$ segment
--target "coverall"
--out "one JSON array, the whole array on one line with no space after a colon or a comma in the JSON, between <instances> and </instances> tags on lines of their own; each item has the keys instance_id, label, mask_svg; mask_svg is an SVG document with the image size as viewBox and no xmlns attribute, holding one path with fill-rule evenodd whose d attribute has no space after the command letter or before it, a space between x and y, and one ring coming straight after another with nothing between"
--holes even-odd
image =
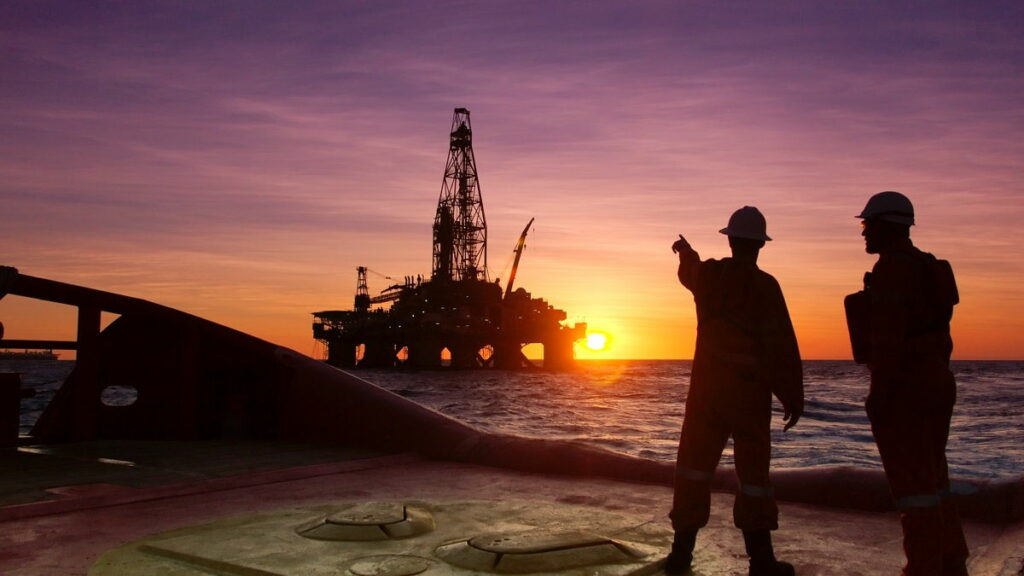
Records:
<instances>
[{"instance_id":1,"label":"coverall","mask_svg":"<svg viewBox=\"0 0 1024 576\"><path fill-rule=\"evenodd\" d=\"M952 307L958 299L951 271L942 272L934 257L917 249L907 237L880 251L878 261L865 281L869 304L868 343L871 380L866 409L890 488L901 514L907 564L903 571L906 576L963 575L968 550L958 514L950 499L950 484L945 451L956 393L956 384L949 366L952 344L949 329Z\"/></svg>"},{"instance_id":2,"label":"coverall","mask_svg":"<svg viewBox=\"0 0 1024 576\"><path fill-rule=\"evenodd\" d=\"M803 412L802 367L797 342L781 289L773 277L757 268L756 262L730 258L702 261L694 250L687 246L681 253L679 279L694 295L698 322L697 340L675 474L673 507L670 516L676 533L696 530L706 525L709 519L711 480L729 436L733 436L736 473L741 485L734 504L734 524L745 532L777 529L778 511L769 481L770 445L770 425L773 392L787 408Z\"/></svg>"}]
</instances>

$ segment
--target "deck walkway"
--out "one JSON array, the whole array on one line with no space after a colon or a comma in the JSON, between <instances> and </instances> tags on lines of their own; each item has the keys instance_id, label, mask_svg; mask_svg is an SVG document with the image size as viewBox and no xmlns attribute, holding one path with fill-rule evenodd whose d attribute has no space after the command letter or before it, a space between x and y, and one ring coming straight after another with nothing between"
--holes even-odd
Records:
<instances>
[{"instance_id":1,"label":"deck walkway","mask_svg":"<svg viewBox=\"0 0 1024 576\"><path fill-rule=\"evenodd\" d=\"M499 532L568 531L614 535L639 551L634 563L621 561L594 568L538 569L537 574L657 574L671 537L666 515L672 491L664 486L510 471L481 466L430 460L408 454L397 455L272 443L145 443L115 442L4 451L0 457L0 573L10 575L90 574L96 576L143 574L157 566L168 574L225 573L251 574L360 573L397 574L419 561L426 575L471 573L437 557L438 546L451 539L481 537ZM899 524L895 515L850 511L781 502L781 529L775 534L778 555L794 563L800 576L862 576L897 573L902 561ZM311 541L295 534L295 526L351 504L369 502L416 503L434 512L437 528L429 535L390 541L346 543ZM717 492L713 497L713 518L698 540L695 576L746 575L740 534L731 526L732 495ZM970 566L973 576L1020 576L1024 559L1024 526L970 522L966 528L973 555Z\"/></svg>"}]
</instances>

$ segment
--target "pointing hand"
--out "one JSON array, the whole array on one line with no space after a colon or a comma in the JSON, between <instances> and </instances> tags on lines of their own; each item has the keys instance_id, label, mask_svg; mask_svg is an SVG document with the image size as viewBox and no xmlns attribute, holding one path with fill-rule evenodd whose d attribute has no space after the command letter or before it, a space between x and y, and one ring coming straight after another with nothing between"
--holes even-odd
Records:
<instances>
[{"instance_id":1,"label":"pointing hand","mask_svg":"<svg viewBox=\"0 0 1024 576\"><path fill-rule=\"evenodd\" d=\"M673 253L678 253L691 247L684 237L680 233L679 239L673 243L672 248Z\"/></svg>"}]
</instances>

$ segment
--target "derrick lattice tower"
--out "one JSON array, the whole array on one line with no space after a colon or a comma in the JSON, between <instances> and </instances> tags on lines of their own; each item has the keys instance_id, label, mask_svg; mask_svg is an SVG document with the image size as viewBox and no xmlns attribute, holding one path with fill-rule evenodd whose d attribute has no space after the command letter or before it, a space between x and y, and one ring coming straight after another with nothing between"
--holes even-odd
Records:
<instances>
[{"instance_id":1,"label":"derrick lattice tower","mask_svg":"<svg viewBox=\"0 0 1024 576\"><path fill-rule=\"evenodd\" d=\"M487 228L472 144L472 133L469 109L455 108L450 134L450 147L433 227L433 262L432 279L441 281L460 280L487 280Z\"/></svg>"},{"instance_id":2,"label":"derrick lattice tower","mask_svg":"<svg viewBox=\"0 0 1024 576\"><path fill-rule=\"evenodd\" d=\"M354 302L354 306L355 310L364 312L369 310L371 303L371 298L369 294L367 282L367 268L360 265L357 269L357 287Z\"/></svg>"}]
</instances>

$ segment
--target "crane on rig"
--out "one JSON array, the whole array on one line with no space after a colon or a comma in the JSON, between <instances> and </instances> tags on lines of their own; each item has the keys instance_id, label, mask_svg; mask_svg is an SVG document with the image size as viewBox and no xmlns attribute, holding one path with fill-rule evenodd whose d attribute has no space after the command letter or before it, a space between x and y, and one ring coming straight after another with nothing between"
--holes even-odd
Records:
<instances>
[{"instance_id":1,"label":"crane on rig","mask_svg":"<svg viewBox=\"0 0 1024 576\"><path fill-rule=\"evenodd\" d=\"M367 312L372 304L382 304L396 301L401 298L403 291L411 289L414 287L417 280L410 276L406 276L402 284L393 284L384 289L378 296L371 297L368 289L367 276L368 268L364 266L357 266L357 286L354 301L354 309L357 311ZM392 279L388 276L385 276L386 279Z\"/></svg>"},{"instance_id":2,"label":"crane on rig","mask_svg":"<svg viewBox=\"0 0 1024 576\"><path fill-rule=\"evenodd\" d=\"M525 243L528 232L535 218L531 218L521 234L514 250L515 254L514 260L506 287L503 298L507 300L511 294L515 280L522 253L525 247Z\"/></svg>"}]
</instances>

